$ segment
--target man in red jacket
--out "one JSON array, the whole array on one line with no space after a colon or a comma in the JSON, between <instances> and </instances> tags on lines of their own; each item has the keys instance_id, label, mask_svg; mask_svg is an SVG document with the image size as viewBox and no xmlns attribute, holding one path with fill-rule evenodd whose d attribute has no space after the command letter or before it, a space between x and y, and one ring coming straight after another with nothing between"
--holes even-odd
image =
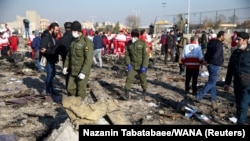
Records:
<instances>
[{"instance_id":1,"label":"man in red jacket","mask_svg":"<svg viewBox=\"0 0 250 141\"><path fill-rule=\"evenodd\" d=\"M10 44L10 49L9 56L13 53L17 52L18 47L19 43L19 40L16 33L14 32L13 32L11 37L9 38Z\"/></svg>"},{"instance_id":2,"label":"man in red jacket","mask_svg":"<svg viewBox=\"0 0 250 141\"><path fill-rule=\"evenodd\" d=\"M190 85L190 81L192 78L192 93L195 94L197 93L197 83L200 67L203 63L203 58L204 58L201 47L199 44L198 39L200 38L197 36L192 36L190 40L191 42L191 43L184 46L181 59L182 64L184 64L186 68L185 83L185 96L183 97L187 98L187 94L189 93Z\"/></svg>"}]
</instances>

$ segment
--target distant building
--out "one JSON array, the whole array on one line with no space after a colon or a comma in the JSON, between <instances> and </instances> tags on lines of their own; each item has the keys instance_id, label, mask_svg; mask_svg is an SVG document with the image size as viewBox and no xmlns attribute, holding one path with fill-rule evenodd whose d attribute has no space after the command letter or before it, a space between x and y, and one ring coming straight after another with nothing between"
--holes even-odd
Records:
<instances>
[{"instance_id":1,"label":"distant building","mask_svg":"<svg viewBox=\"0 0 250 141\"><path fill-rule=\"evenodd\" d=\"M236 28L237 26L237 24L220 24L219 27L225 29L232 28Z\"/></svg>"},{"instance_id":2,"label":"distant building","mask_svg":"<svg viewBox=\"0 0 250 141\"><path fill-rule=\"evenodd\" d=\"M155 33L161 33L162 31L166 31L173 27L173 24L165 20L161 20L156 22L155 21L154 27L155 25Z\"/></svg>"},{"instance_id":3,"label":"distant building","mask_svg":"<svg viewBox=\"0 0 250 141\"><path fill-rule=\"evenodd\" d=\"M40 31L43 31L48 28L48 27L50 23L51 22L47 19L40 19Z\"/></svg>"},{"instance_id":4,"label":"distant building","mask_svg":"<svg viewBox=\"0 0 250 141\"><path fill-rule=\"evenodd\" d=\"M48 28L49 24L50 24L50 20L43 18L41 18L39 14L36 11L32 10L28 10L27 9L26 14L24 17L17 15L15 20L11 22L7 22L8 26L13 30L17 31L19 35L25 36L24 35L25 31L23 23L23 19L28 19L30 22L30 35L33 30L38 30L41 32ZM105 26L110 26L115 27L116 23L106 22L104 22L98 23L98 27L94 28L95 25L96 24L89 21L85 21L80 24L82 24L82 28L92 29L94 30L102 28L102 29L107 27ZM131 28L127 27L121 23L119 23L120 29L129 29ZM0 23L0 28L2 27L3 29L5 23ZM62 32L63 30L63 25L62 27Z\"/></svg>"},{"instance_id":5,"label":"distant building","mask_svg":"<svg viewBox=\"0 0 250 141\"><path fill-rule=\"evenodd\" d=\"M41 19L40 15L35 11L33 10L27 10L26 13L25 17L19 16L17 14L15 21L9 22L7 22L8 26L13 30L17 31L18 33L19 34L24 36L24 30L23 19L28 19L30 22L30 33L34 30L38 30L43 31L49 24L50 23L48 19Z\"/></svg>"},{"instance_id":6,"label":"distant building","mask_svg":"<svg viewBox=\"0 0 250 141\"><path fill-rule=\"evenodd\" d=\"M95 27L95 25L96 23L93 23L89 21L85 21L80 24L82 24L82 28L93 29L93 30L100 29L104 29L107 27L105 26L110 26L115 27L115 24L117 23L105 22L97 23L97 25L99 26ZM121 23L119 23L120 29L131 29Z\"/></svg>"},{"instance_id":7,"label":"distant building","mask_svg":"<svg viewBox=\"0 0 250 141\"><path fill-rule=\"evenodd\" d=\"M93 23L89 21L85 21L80 24L82 24L82 28L86 28L89 29L93 28Z\"/></svg>"}]
</instances>

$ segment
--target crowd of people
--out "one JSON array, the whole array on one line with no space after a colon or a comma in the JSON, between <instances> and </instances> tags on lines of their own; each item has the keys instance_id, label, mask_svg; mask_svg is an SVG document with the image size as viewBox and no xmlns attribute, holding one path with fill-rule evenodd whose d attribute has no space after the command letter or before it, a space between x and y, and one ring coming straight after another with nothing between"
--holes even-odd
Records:
<instances>
[{"instance_id":1,"label":"crowd of people","mask_svg":"<svg viewBox=\"0 0 250 141\"><path fill-rule=\"evenodd\" d=\"M218 109L217 88L216 84L220 73L220 69L224 62L224 53L226 34L224 31L219 31L217 34L212 30L208 32L202 31L200 36L197 32L192 35L190 39L187 39L179 29L171 29L167 31L162 31L162 35L160 37L159 43L161 46L161 53L164 57L164 63L166 64L170 61L179 63L179 74L185 76L185 91L184 98L188 98L190 87L190 82L192 78L192 94L196 96L195 102L201 102L205 95L209 93L210 97L211 104L214 109ZM250 51L249 38L249 33L243 32L234 31L232 36L230 37L231 45L231 53L230 60L228 64L227 72L225 82L224 90L228 92L231 81L233 81L234 95L235 95L236 111L237 124L240 125L248 124L247 116L249 112L250 98L250 78L250 61L248 56ZM208 79L204 86L199 90L197 88L197 82L199 75L201 67L206 67L208 72Z\"/></svg>"},{"instance_id":2,"label":"crowd of people","mask_svg":"<svg viewBox=\"0 0 250 141\"><path fill-rule=\"evenodd\" d=\"M142 96L147 95L147 71L149 63L149 57L153 54L152 49L152 40L150 35L144 30L133 29L130 31L123 29L118 33L114 35L109 32L97 31L88 32L82 28L81 23L77 21L64 23L65 32L60 36L60 27L58 23L54 22L49 25L48 29L41 33L37 31L32 32L31 46L33 54L33 58L36 62L38 72L46 71L45 89L43 94L53 96L60 96L55 89L53 83L56 73L56 65L59 60L60 55L63 63L62 67L63 69L62 73L65 75L65 88L70 96L80 96L83 100L87 95L86 90L89 77L93 66L100 68L103 67L102 55L113 54L124 55L125 60L125 64L127 68L127 76L124 88L125 89L124 100L130 100L130 91L134 77L138 75L140 80L142 91ZM203 30L200 36L194 33L189 40L182 31L176 28L167 31L163 31L159 41L161 45L161 53L164 57L164 64L171 62L179 63L179 74L185 77L185 90L184 98L188 98L190 87L193 94L196 95L196 102L200 102L207 93L210 93L210 98L213 108L217 108L217 96L216 83L220 72L220 68L224 62L224 44L226 32L220 31L216 34L212 31L208 34ZM248 124L247 118L250 101L250 55L249 34L245 32L239 32L235 31L230 39L231 39L232 54L231 55L226 76L224 89L227 91L232 80L233 82L234 91L236 106L236 110L237 124ZM7 24L5 30L0 33L0 55L4 55L8 56L17 51L19 41L15 33L9 35ZM197 88L197 81L199 76L200 70L203 66L207 68L209 74L208 79L204 86L199 91ZM46 57L46 64L43 68L40 64L41 57ZM192 85L189 84L192 79Z\"/></svg>"},{"instance_id":3,"label":"crowd of people","mask_svg":"<svg viewBox=\"0 0 250 141\"><path fill-rule=\"evenodd\" d=\"M47 30L44 31L38 39L37 35L32 41L32 48L36 51L36 42L40 42L40 55L36 56L34 60L37 60L37 68L39 73L43 71L41 66L39 66L39 60L41 56L45 56L47 61L44 70L47 74L46 77L44 94L48 95L57 96L58 94L55 90L53 83L53 78L54 80L56 70L55 65L58 61L59 56L61 56L63 64L63 70L62 72L65 76L65 88L70 96L81 96L83 100L86 96L86 89L89 75L92 67L97 67L102 68L102 56L106 54L123 54L126 59L128 68L128 74L129 74L125 88L128 89L131 87L132 80L136 72L140 75L143 82L142 86L143 90L143 94L145 95L147 86L146 71L148 66L149 58L149 54L152 53L151 50L152 45L150 42L152 41L145 30L133 30L129 33L123 29L116 35L111 35L109 31L106 36L105 32L98 31L94 31L94 34L90 34L90 32L86 32L78 21L68 22L64 23L65 33L59 38L57 38L59 33L59 25L56 23L51 23ZM125 97L128 101L128 91ZM143 62L143 67L139 67L142 65ZM136 49L138 45L139 49Z\"/></svg>"},{"instance_id":4,"label":"crowd of people","mask_svg":"<svg viewBox=\"0 0 250 141\"><path fill-rule=\"evenodd\" d=\"M6 57L10 56L14 53L17 52L19 43L19 38L17 37L17 33L15 32L11 33L10 29L6 23L5 26L2 30L1 32L0 30L0 57Z\"/></svg>"}]
</instances>

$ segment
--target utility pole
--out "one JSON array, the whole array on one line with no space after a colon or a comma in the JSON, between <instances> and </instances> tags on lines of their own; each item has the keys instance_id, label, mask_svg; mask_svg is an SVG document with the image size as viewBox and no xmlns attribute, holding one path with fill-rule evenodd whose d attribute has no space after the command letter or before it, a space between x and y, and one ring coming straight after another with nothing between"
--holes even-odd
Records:
<instances>
[{"instance_id":1,"label":"utility pole","mask_svg":"<svg viewBox=\"0 0 250 141\"><path fill-rule=\"evenodd\" d=\"M92 24L92 30L94 27L94 18L97 16L90 16Z\"/></svg>"},{"instance_id":2,"label":"utility pole","mask_svg":"<svg viewBox=\"0 0 250 141\"><path fill-rule=\"evenodd\" d=\"M234 9L233 18L233 26L234 28L236 18L235 11L236 13L236 9Z\"/></svg>"},{"instance_id":3,"label":"utility pole","mask_svg":"<svg viewBox=\"0 0 250 141\"><path fill-rule=\"evenodd\" d=\"M134 13L135 11L135 27L137 27L137 16L138 12L141 12L138 10L133 10Z\"/></svg>"},{"instance_id":4,"label":"utility pole","mask_svg":"<svg viewBox=\"0 0 250 141\"><path fill-rule=\"evenodd\" d=\"M165 8L167 3L166 2L162 2L162 6L164 10L163 9L163 15L166 15L164 13L165 12ZM163 16L163 17L164 17L165 16ZM167 21L167 18L166 19Z\"/></svg>"},{"instance_id":5,"label":"utility pole","mask_svg":"<svg viewBox=\"0 0 250 141\"><path fill-rule=\"evenodd\" d=\"M187 34L189 34L190 20L190 0L188 0L188 19L187 23L188 21L187 26Z\"/></svg>"}]
</instances>

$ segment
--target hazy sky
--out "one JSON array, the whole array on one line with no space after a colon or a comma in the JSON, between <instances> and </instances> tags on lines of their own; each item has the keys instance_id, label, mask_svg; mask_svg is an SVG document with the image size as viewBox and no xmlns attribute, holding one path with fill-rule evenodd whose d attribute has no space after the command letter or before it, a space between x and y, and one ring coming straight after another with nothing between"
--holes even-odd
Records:
<instances>
[{"instance_id":1,"label":"hazy sky","mask_svg":"<svg viewBox=\"0 0 250 141\"><path fill-rule=\"evenodd\" d=\"M188 2L190 1L190 13L211 11L229 9L239 8L250 7L250 0L4 0L0 0L0 22L10 22L14 21L17 15L25 17L25 10L34 10L43 18L49 19L51 21L57 21L60 25L66 21L72 21L76 20L83 21L89 21L98 22L109 21L115 23L119 21L120 22L125 24L125 20L128 15L137 15L141 20L141 25L148 25L154 22L157 15L159 17L165 15L173 15L179 13L188 13ZM165 8L162 3L166 3ZM247 12L247 16L250 14Z\"/></svg>"}]
</instances>

